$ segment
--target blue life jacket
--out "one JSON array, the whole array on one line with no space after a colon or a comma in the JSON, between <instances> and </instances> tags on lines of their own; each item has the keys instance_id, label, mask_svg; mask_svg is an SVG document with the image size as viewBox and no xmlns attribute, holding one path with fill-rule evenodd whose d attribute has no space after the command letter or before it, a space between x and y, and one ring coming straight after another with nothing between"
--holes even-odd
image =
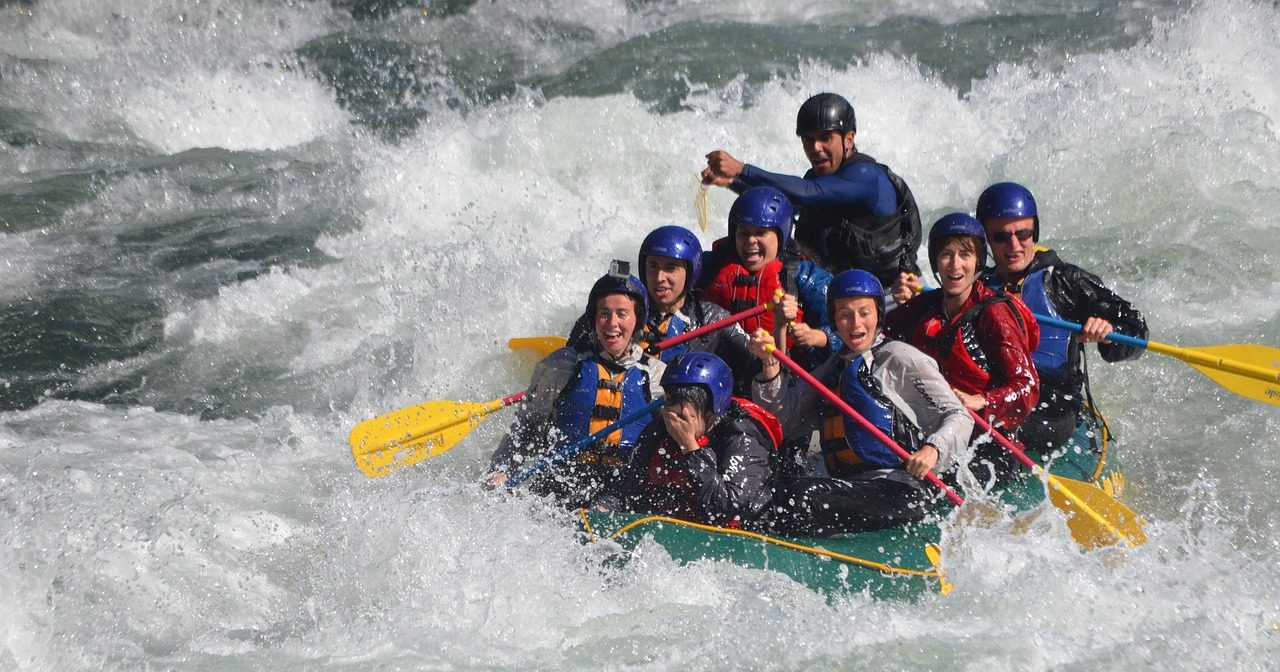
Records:
<instances>
[{"instance_id":1,"label":"blue life jacket","mask_svg":"<svg viewBox=\"0 0 1280 672\"><path fill-rule=\"evenodd\" d=\"M658 325L658 333L661 337L659 344L666 340L682 334L690 330L690 324L677 314L671 313L666 321L664 330L662 323ZM662 349L660 357L664 363L668 363L678 356L688 351L688 342ZM648 331L653 334L653 329Z\"/></svg>"},{"instance_id":2,"label":"blue life jacket","mask_svg":"<svg viewBox=\"0 0 1280 672\"><path fill-rule=\"evenodd\" d=\"M894 439L894 407L877 387L868 370L862 371L863 357L856 357L845 369L840 378L840 397L862 416L887 436ZM864 464L873 468L893 468L902 466L902 460L883 443L851 418L844 417L843 422L846 441Z\"/></svg>"},{"instance_id":3,"label":"blue life jacket","mask_svg":"<svg viewBox=\"0 0 1280 672\"><path fill-rule=\"evenodd\" d=\"M577 373L561 395L553 422L569 441L579 440L632 413L648 404L649 380L645 368L634 366L612 375L606 367L594 358L581 360ZM615 431L586 452L610 455L625 459L629 457L646 422L638 420Z\"/></svg>"},{"instance_id":4,"label":"blue life jacket","mask_svg":"<svg viewBox=\"0 0 1280 672\"><path fill-rule=\"evenodd\" d=\"M1041 324L1039 345L1032 355L1032 360L1041 378L1051 381L1066 381L1069 374L1069 356L1072 339L1072 331ZM1060 315L1049 296L1045 283L1046 275L1051 267L1036 270L1026 276L1022 283L1020 299L1035 313L1061 319Z\"/></svg>"}]
</instances>

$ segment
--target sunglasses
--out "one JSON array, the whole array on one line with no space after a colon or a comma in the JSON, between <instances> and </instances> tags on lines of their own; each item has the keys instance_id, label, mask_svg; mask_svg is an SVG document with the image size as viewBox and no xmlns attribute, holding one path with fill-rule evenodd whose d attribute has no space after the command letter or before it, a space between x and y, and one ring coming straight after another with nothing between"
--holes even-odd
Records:
<instances>
[{"instance_id":1,"label":"sunglasses","mask_svg":"<svg viewBox=\"0 0 1280 672\"><path fill-rule=\"evenodd\" d=\"M1003 231L990 234L990 238L993 243L1006 244L1010 242L1015 235L1019 241L1025 242L1034 236L1034 229L1021 229L1013 232Z\"/></svg>"}]
</instances>

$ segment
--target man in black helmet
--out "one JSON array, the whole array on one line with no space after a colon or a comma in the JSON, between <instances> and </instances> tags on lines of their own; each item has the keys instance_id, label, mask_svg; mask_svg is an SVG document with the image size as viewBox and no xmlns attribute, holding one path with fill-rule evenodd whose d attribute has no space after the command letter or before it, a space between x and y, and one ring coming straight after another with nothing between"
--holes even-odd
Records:
<instances>
[{"instance_id":1,"label":"man in black helmet","mask_svg":"<svg viewBox=\"0 0 1280 672\"><path fill-rule=\"evenodd\" d=\"M856 267L871 272L888 288L903 273L919 274L916 258L921 238L920 218L913 195L905 182L884 165L855 149L856 122L853 107L841 95L823 92L808 99L798 111L796 130L812 167L801 177L771 173L740 161L721 149L707 154L707 167L702 173L702 181L742 192L756 186L771 186L781 190L800 211L794 238L814 260L835 274Z\"/></svg>"}]
</instances>

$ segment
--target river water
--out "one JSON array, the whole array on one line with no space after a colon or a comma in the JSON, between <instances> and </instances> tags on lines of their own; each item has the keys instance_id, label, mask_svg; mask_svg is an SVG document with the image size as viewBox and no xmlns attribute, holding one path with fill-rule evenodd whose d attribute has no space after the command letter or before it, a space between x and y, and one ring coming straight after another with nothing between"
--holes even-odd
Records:
<instances>
[{"instance_id":1,"label":"river water","mask_svg":"<svg viewBox=\"0 0 1280 672\"><path fill-rule=\"evenodd\" d=\"M806 166L792 127L798 103L819 90L843 92L858 108L858 144L908 179L927 219L971 206L985 184L1011 178L1036 191L1047 245L1099 275L1147 314L1153 340L1182 346L1280 341L1280 86L1279 7L1269 1L921 0L851 3L758 0L318 1L0 0L0 597L0 669L1014 669L1271 669L1280 655L1279 411L1228 392L1181 362L1155 354L1115 366L1091 358L1095 397L1122 441L1127 503L1149 520L1149 544L1127 553L1081 553L1055 515L1019 534L1010 519L947 523L950 596L899 604L852 595L830 601L776 574L713 563L680 568L654 547L623 568L602 564L603 549L579 545L565 517L530 498L483 494L475 487L508 416L491 418L452 451L385 479L368 480L354 468L345 436L357 421L428 399L483 401L523 389L534 360L505 348L507 337L564 333L610 258L632 258L643 235L661 223L694 224L695 174L716 147L771 170L799 172ZM731 193L713 189L706 243L723 234Z\"/></svg>"}]
</instances>

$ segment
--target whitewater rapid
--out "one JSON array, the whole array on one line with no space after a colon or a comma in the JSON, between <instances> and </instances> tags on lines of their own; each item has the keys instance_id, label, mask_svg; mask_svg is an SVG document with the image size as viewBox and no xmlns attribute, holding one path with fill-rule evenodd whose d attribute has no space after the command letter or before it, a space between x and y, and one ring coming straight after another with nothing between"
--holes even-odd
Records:
<instances>
[{"instance_id":1,"label":"whitewater rapid","mask_svg":"<svg viewBox=\"0 0 1280 672\"><path fill-rule=\"evenodd\" d=\"M793 134L794 110L811 92L842 91L858 107L858 146L908 179L927 220L971 206L984 185L1011 178L1034 188L1049 246L1102 278L1147 315L1153 340L1187 346L1245 342L1280 347L1280 126L1275 4L1232 0L1117 7L1105 2L878 2L854 11L828 3L676 2L385 3L379 19L355 18L356 2L64 2L0 3L0 297L4 301L0 443L0 669L530 668L535 669L1120 669L1269 669L1280 652L1280 536L1276 529L1280 415L1156 354L1113 366L1090 357L1095 398L1120 438L1128 504L1148 519L1149 544L1128 552L1081 553L1053 515L1019 533L1010 517L948 523L946 569L956 591L913 604L823 597L773 573L708 562L681 568L652 546L624 568L603 563L606 548L581 546L564 516L531 498L488 495L474 487L510 416L495 414L452 451L388 478L368 480L354 468L345 435L358 421L428 399L484 401L523 389L534 361L505 347L509 337L565 333L610 258L631 259L647 231L671 221L697 230L693 204L703 154L719 147L766 169L799 172L805 163ZM706 245L722 234L732 194L712 189Z\"/></svg>"}]
</instances>

